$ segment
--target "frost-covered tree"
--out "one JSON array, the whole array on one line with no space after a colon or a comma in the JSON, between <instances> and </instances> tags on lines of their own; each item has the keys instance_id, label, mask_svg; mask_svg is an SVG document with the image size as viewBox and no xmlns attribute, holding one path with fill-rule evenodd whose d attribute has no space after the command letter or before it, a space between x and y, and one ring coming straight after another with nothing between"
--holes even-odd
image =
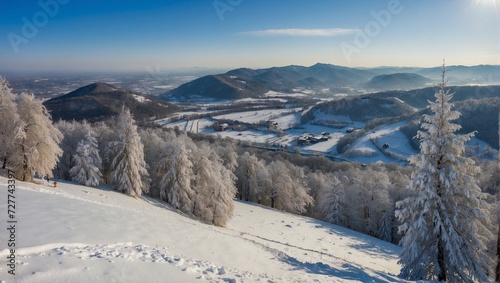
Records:
<instances>
[{"instance_id":1,"label":"frost-covered tree","mask_svg":"<svg viewBox=\"0 0 500 283\"><path fill-rule=\"evenodd\" d=\"M102 176L102 182L108 184L112 184L112 180L111 176L112 170L112 162L114 157L113 152L114 146L113 148L114 142L120 139L119 134L115 129L117 122L117 117L113 117L105 122L100 122L93 124L93 129L96 133L99 144L99 150L102 160L102 166L101 170Z\"/></svg>"},{"instance_id":2,"label":"frost-covered tree","mask_svg":"<svg viewBox=\"0 0 500 283\"><path fill-rule=\"evenodd\" d=\"M95 132L89 128L87 133L85 139L78 143L77 152L74 157L74 161L75 165L71 168L69 172L71 177L73 181L77 182L86 186L96 186L100 184L102 176L100 169L102 165L102 160L99 154L98 145L97 141L95 137Z\"/></svg>"},{"instance_id":3,"label":"frost-covered tree","mask_svg":"<svg viewBox=\"0 0 500 283\"><path fill-rule=\"evenodd\" d=\"M257 203L262 204L266 204L266 200L270 194L272 187L271 179L269 173L268 167L266 167L264 162L258 158L259 162L259 166L257 172L257 182L258 190Z\"/></svg>"},{"instance_id":4,"label":"frost-covered tree","mask_svg":"<svg viewBox=\"0 0 500 283\"><path fill-rule=\"evenodd\" d=\"M47 176L52 177L52 171L62 153L59 144L62 138L62 134L52 123L51 116L43 105L41 100L36 99L33 95L21 94L19 97L18 108L18 112L22 125L21 129L22 133L21 137L15 140L13 153L12 157L17 178L23 181L32 181L35 172L40 176Z\"/></svg>"},{"instance_id":5,"label":"frost-covered tree","mask_svg":"<svg viewBox=\"0 0 500 283\"><path fill-rule=\"evenodd\" d=\"M270 185L268 190L265 195L265 199L269 199L271 207L294 213L303 213L307 211L307 206L313 203L312 197L308 195L309 188L306 185L304 181L304 175L303 170L290 164L277 160L278 161L272 161L269 165L269 179Z\"/></svg>"},{"instance_id":6,"label":"frost-covered tree","mask_svg":"<svg viewBox=\"0 0 500 283\"><path fill-rule=\"evenodd\" d=\"M233 214L234 208L233 200L235 196L236 190L234 183L236 176L225 166L223 161L213 148L205 142L198 146L188 137L184 133L180 133L176 138L170 140L165 144L156 168L156 179L159 180L160 198L186 214L195 216L205 222L220 226L224 226Z\"/></svg>"},{"instance_id":7,"label":"frost-covered tree","mask_svg":"<svg viewBox=\"0 0 500 283\"><path fill-rule=\"evenodd\" d=\"M86 135L91 130L91 125L84 120L83 122L72 121L68 121L60 120L54 125L63 133L63 138L61 142L60 141L60 146L63 151L62 155L59 159L57 164L53 171L54 177L63 179L68 180L72 180L69 172L75 164L74 158L77 153L77 148L80 141L86 139Z\"/></svg>"},{"instance_id":8,"label":"frost-covered tree","mask_svg":"<svg viewBox=\"0 0 500 283\"><path fill-rule=\"evenodd\" d=\"M291 185L292 191L291 196L287 201L283 203L283 209L286 211L299 214L302 214L306 212L308 207L314 203L313 198L309 194L310 189L305 181L305 174L303 168L294 165L288 162L287 164L290 175L293 181Z\"/></svg>"},{"instance_id":9,"label":"frost-covered tree","mask_svg":"<svg viewBox=\"0 0 500 283\"><path fill-rule=\"evenodd\" d=\"M349 219L347 226L352 229L375 237L379 236L380 225L383 214L393 210L393 205L390 200L388 189L390 186L389 178L384 170L373 170L373 167L368 167L361 170L351 170L345 173L340 179L345 188L346 198L352 203L356 203L356 206L350 205L346 206L347 214Z\"/></svg>"},{"instance_id":10,"label":"frost-covered tree","mask_svg":"<svg viewBox=\"0 0 500 283\"><path fill-rule=\"evenodd\" d=\"M162 157L159 161L157 168L157 177L160 181L159 190L160 188L160 199L165 200L177 209L185 213L191 214L194 200L195 198L195 192L192 186L193 172L193 165L189 157L192 152L192 141L184 134L180 134L177 139L172 140L172 142L165 145L165 149Z\"/></svg>"},{"instance_id":11,"label":"frost-covered tree","mask_svg":"<svg viewBox=\"0 0 500 283\"><path fill-rule=\"evenodd\" d=\"M321 218L325 221L337 225L346 225L345 204L345 192L343 184L334 176L332 176L324 182L322 187L319 188L318 196L319 200L318 205L318 209L321 214Z\"/></svg>"},{"instance_id":12,"label":"frost-covered tree","mask_svg":"<svg viewBox=\"0 0 500 283\"><path fill-rule=\"evenodd\" d=\"M257 202L260 187L258 183L257 177L260 163L260 161L255 155L251 155L247 152L246 152L238 158L238 166L235 173L237 180L238 196L240 200L251 201Z\"/></svg>"},{"instance_id":13,"label":"frost-covered tree","mask_svg":"<svg viewBox=\"0 0 500 283\"><path fill-rule=\"evenodd\" d=\"M147 165L144 160L144 154L143 145L140 137L137 131L137 127L129 108L122 107L122 110L118 117L116 127L119 134L119 140L111 143L110 146L115 154L111 166L112 170L111 174L112 182L116 186L117 190L131 196L139 196L149 191L149 185L147 181L148 174Z\"/></svg>"},{"instance_id":14,"label":"frost-covered tree","mask_svg":"<svg viewBox=\"0 0 500 283\"><path fill-rule=\"evenodd\" d=\"M381 218L379 222L379 228L377 232L377 237L382 240L389 242L392 242L392 232L393 214L386 211L383 211Z\"/></svg>"},{"instance_id":15,"label":"frost-covered tree","mask_svg":"<svg viewBox=\"0 0 500 283\"><path fill-rule=\"evenodd\" d=\"M2 168L5 169L14 146L14 140L21 137L22 132L20 131L21 127L21 121L19 120L19 116L17 112L17 106L15 102L15 97L6 80L2 77L0 77L0 156L2 159Z\"/></svg>"},{"instance_id":16,"label":"frost-covered tree","mask_svg":"<svg viewBox=\"0 0 500 283\"><path fill-rule=\"evenodd\" d=\"M236 146L233 140L229 138L227 138L222 141L218 141L216 145L215 150L219 156L222 160L223 163L226 168L234 172L238 165L238 156Z\"/></svg>"},{"instance_id":17,"label":"frost-covered tree","mask_svg":"<svg viewBox=\"0 0 500 283\"><path fill-rule=\"evenodd\" d=\"M454 282L488 282L490 260L485 251L485 239L492 236L488 228L489 220L485 198L473 177L480 172L472 160L462 156L465 150L464 143L472 137L473 133L462 135L454 134L461 127L451 122L459 118L460 113L452 110L452 96L446 88L444 63L439 91L435 94L436 102L430 102L431 115L424 115L423 131L419 131L417 136L420 140L420 153L409 160L416 168L412 176L409 188L415 192L416 196L407 198L397 203L396 217L403 223L399 228L400 233L405 233L401 243L403 247L399 262L402 266L400 277L412 280L424 279Z\"/></svg>"},{"instance_id":18,"label":"frost-covered tree","mask_svg":"<svg viewBox=\"0 0 500 283\"><path fill-rule=\"evenodd\" d=\"M142 140L144 145L144 157L145 161L148 165L149 173L151 180L149 195L156 198L160 199L160 180L157 173L158 171L158 166L162 165L158 162L164 157L164 153L167 147L166 145L171 143L176 137L175 134L169 132L163 129L159 128L147 128L139 131Z\"/></svg>"},{"instance_id":19,"label":"frost-covered tree","mask_svg":"<svg viewBox=\"0 0 500 283\"><path fill-rule=\"evenodd\" d=\"M224 226L228 220L232 217L234 210L233 200L236 194L236 188L234 184L235 175L228 170L224 165L222 160L213 149L206 144L202 144L199 149L194 155L193 166L193 174L194 172L193 185L196 193L193 205L193 214L206 222L219 226Z\"/></svg>"},{"instance_id":20,"label":"frost-covered tree","mask_svg":"<svg viewBox=\"0 0 500 283\"><path fill-rule=\"evenodd\" d=\"M277 202L281 199L281 201L286 201L286 197L290 197L291 192L291 188L290 186L293 181L284 162L277 160L279 161L274 161L269 164L269 176L271 185L267 197L271 201L270 205L273 209L275 207Z\"/></svg>"}]
</instances>

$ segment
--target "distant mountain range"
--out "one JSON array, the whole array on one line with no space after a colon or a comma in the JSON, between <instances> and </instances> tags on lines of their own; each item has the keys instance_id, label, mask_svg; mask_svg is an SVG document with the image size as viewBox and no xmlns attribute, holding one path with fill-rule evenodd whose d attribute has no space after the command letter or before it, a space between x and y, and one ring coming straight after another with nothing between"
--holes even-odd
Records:
<instances>
[{"instance_id":1,"label":"distant mountain range","mask_svg":"<svg viewBox=\"0 0 500 283\"><path fill-rule=\"evenodd\" d=\"M427 68L395 67L363 68L353 68L319 63L309 67L294 65L282 67L275 67L264 69L256 69L242 68L229 71L225 74L205 76L184 84L177 88L165 93L160 97L167 99L234 99L249 97L259 97L270 91L285 93L294 93L306 90L308 93L325 95L339 93L396 90L409 90L423 87L434 84L440 79L441 67ZM500 84L500 66L494 65L481 65L472 67L460 66L447 66L447 76L449 80L449 85L461 85L472 84L483 85Z\"/></svg>"},{"instance_id":2,"label":"distant mountain range","mask_svg":"<svg viewBox=\"0 0 500 283\"><path fill-rule=\"evenodd\" d=\"M258 82L262 84L271 90L283 92L294 92L294 89L302 87L308 87L313 89L329 87L346 87L359 84L366 81L374 75L371 71L326 64L318 64L309 67L297 66L295 65L283 67L275 67L267 69L260 69L256 70L248 69L238 69L229 71L226 74L251 80Z\"/></svg>"},{"instance_id":3,"label":"distant mountain range","mask_svg":"<svg viewBox=\"0 0 500 283\"><path fill-rule=\"evenodd\" d=\"M86 120L92 122L104 120L120 113L122 106L128 107L138 122L146 121L154 117L159 118L165 117L169 114L177 111L178 107L174 105L150 96L117 87L113 85L105 83L92 83L67 94L47 100L44 104L51 114L54 121L61 120Z\"/></svg>"}]
</instances>

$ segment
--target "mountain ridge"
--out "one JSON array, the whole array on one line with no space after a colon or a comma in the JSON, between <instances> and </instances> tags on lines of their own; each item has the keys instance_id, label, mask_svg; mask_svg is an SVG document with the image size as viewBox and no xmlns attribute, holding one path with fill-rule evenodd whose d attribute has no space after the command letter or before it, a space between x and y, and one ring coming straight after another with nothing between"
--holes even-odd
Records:
<instances>
[{"instance_id":1,"label":"mountain ridge","mask_svg":"<svg viewBox=\"0 0 500 283\"><path fill-rule=\"evenodd\" d=\"M251 97L259 97L270 90L257 82L237 77L224 74L218 75L210 75L202 77L186 83L170 91L159 97L166 99L237 99Z\"/></svg>"},{"instance_id":2,"label":"mountain ridge","mask_svg":"<svg viewBox=\"0 0 500 283\"><path fill-rule=\"evenodd\" d=\"M283 93L296 93L298 89L306 89L313 93L319 94L352 93L356 94L365 89L374 91L403 90L422 88L438 80L441 74L441 67L423 68L411 67L354 68L322 63L318 63L308 67L295 65L259 69L243 68L234 69L218 75L209 75L184 84L162 95L165 100L171 97L186 99L192 97L218 99L235 99L251 97L262 97L268 90ZM452 85L477 84L493 84L500 81L500 65L480 65L476 66L448 66L450 80ZM249 85L240 88L237 84L242 81ZM211 78L211 84L206 82Z\"/></svg>"},{"instance_id":3,"label":"mountain ridge","mask_svg":"<svg viewBox=\"0 0 500 283\"><path fill-rule=\"evenodd\" d=\"M153 97L118 87L107 83L97 82L79 88L66 94L45 101L44 104L52 116L53 120L86 120L92 122L100 121L119 114L122 106L128 107L131 111L137 121L146 121L153 117L163 117L177 110L177 106L171 104Z\"/></svg>"}]
</instances>

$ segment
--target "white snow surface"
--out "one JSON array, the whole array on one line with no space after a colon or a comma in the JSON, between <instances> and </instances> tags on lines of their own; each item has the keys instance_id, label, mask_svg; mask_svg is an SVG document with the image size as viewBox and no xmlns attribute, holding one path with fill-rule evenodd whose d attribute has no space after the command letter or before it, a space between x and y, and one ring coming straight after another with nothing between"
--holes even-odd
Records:
<instances>
[{"instance_id":1,"label":"white snow surface","mask_svg":"<svg viewBox=\"0 0 500 283\"><path fill-rule=\"evenodd\" d=\"M399 129L407 122L404 121L392 124L383 125L355 141L350 148L358 155L356 156L349 156L349 150L341 156L347 159L363 163L373 163L377 162L390 163L396 163L405 164L408 157L417 153L411 146L407 138ZM390 146L385 151L393 153L392 157L386 155L382 150L383 144L387 144ZM376 139L377 143L373 143Z\"/></svg>"},{"instance_id":2,"label":"white snow surface","mask_svg":"<svg viewBox=\"0 0 500 283\"><path fill-rule=\"evenodd\" d=\"M241 121L247 123L257 123L263 121L273 120L278 118L285 113L292 111L297 111L299 108L295 109L271 109L251 111L236 112L234 113L226 114L213 117L215 119L227 119Z\"/></svg>"},{"instance_id":3,"label":"white snow surface","mask_svg":"<svg viewBox=\"0 0 500 283\"><path fill-rule=\"evenodd\" d=\"M140 95L136 95L134 94L133 96L137 101L141 103L150 102L151 100L145 97Z\"/></svg>"},{"instance_id":4,"label":"white snow surface","mask_svg":"<svg viewBox=\"0 0 500 283\"><path fill-rule=\"evenodd\" d=\"M209 282L404 282L393 275L399 272L398 260L399 247L350 230L305 217L296 216L253 204L237 202L235 215L226 228L210 226L175 212L163 203L147 197L132 198L106 188L90 188L59 180L57 188L16 181L15 199L16 203L16 263L15 276L7 273L6 256L11 253L7 248L8 231L2 227L0 234L0 257L4 259L0 267L0 282ZM0 189L3 193L0 201L1 221L7 228L7 179L0 176Z\"/></svg>"}]
</instances>

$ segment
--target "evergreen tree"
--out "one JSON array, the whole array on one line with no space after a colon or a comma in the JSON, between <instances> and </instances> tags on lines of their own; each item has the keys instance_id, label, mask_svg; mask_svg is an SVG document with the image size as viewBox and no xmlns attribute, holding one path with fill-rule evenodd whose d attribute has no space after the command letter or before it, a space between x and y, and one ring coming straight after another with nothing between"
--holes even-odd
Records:
<instances>
[{"instance_id":1,"label":"evergreen tree","mask_svg":"<svg viewBox=\"0 0 500 283\"><path fill-rule=\"evenodd\" d=\"M147 183L148 172L146 168L147 166L144 160L144 153L143 146L132 115L128 108L122 107L122 110L117 120L117 130L119 134L119 141L112 142L110 146L116 154L111 165L112 169L111 175L112 181L115 185L118 191L134 197L138 196L149 191L149 187Z\"/></svg>"},{"instance_id":2,"label":"evergreen tree","mask_svg":"<svg viewBox=\"0 0 500 283\"><path fill-rule=\"evenodd\" d=\"M22 133L19 138L15 139L14 144L15 145L14 152L12 157L17 178L23 181L32 181L35 172L40 176L45 176L52 177L52 171L62 153L59 143L62 139L62 134L52 123L50 115L43 105L41 100L36 99L33 95L21 94L19 97L18 112L22 125L21 129Z\"/></svg>"},{"instance_id":3,"label":"evergreen tree","mask_svg":"<svg viewBox=\"0 0 500 283\"><path fill-rule=\"evenodd\" d=\"M392 217L390 217L394 214L391 214L384 211L380 220L380 223L378 233L378 238L385 241L390 242L392 242Z\"/></svg>"},{"instance_id":4,"label":"evergreen tree","mask_svg":"<svg viewBox=\"0 0 500 283\"><path fill-rule=\"evenodd\" d=\"M93 131L92 135L96 136L95 131L91 127L89 123L84 120L83 122L72 121L68 121L60 120L55 125L62 133L64 137L63 138L59 145L63 151L62 155L59 159L56 167L54 168L53 173L54 177L69 180L73 179L69 172L75 164L75 160L74 159L77 153L77 149L80 141L85 140L88 132Z\"/></svg>"},{"instance_id":5,"label":"evergreen tree","mask_svg":"<svg viewBox=\"0 0 500 283\"><path fill-rule=\"evenodd\" d=\"M96 186L100 184L102 176L100 169L102 165L102 160L99 154L98 146L97 141L95 137L95 133L92 129L88 128L85 140L83 140L78 143L77 152L74 157L75 164L69 172L71 176L72 180L86 186Z\"/></svg>"},{"instance_id":6,"label":"evergreen tree","mask_svg":"<svg viewBox=\"0 0 500 283\"><path fill-rule=\"evenodd\" d=\"M465 150L464 143L472 137L473 133L462 135L453 134L461 127L450 122L460 117L460 112L450 110L453 106L450 102L452 95L446 89L445 68L443 63L442 80L439 91L435 94L436 102L430 102L431 115L424 115L423 131L419 131L417 136L420 140L420 153L409 160L417 169L412 175L409 188L417 194L397 203L396 217L401 221L400 232L405 234L401 242L403 247L399 263L402 264L401 277L412 280L424 279L454 282L488 282L489 261L484 242L492 233L488 230L489 220L485 198L473 177L480 172L472 160L462 156Z\"/></svg>"}]
</instances>

